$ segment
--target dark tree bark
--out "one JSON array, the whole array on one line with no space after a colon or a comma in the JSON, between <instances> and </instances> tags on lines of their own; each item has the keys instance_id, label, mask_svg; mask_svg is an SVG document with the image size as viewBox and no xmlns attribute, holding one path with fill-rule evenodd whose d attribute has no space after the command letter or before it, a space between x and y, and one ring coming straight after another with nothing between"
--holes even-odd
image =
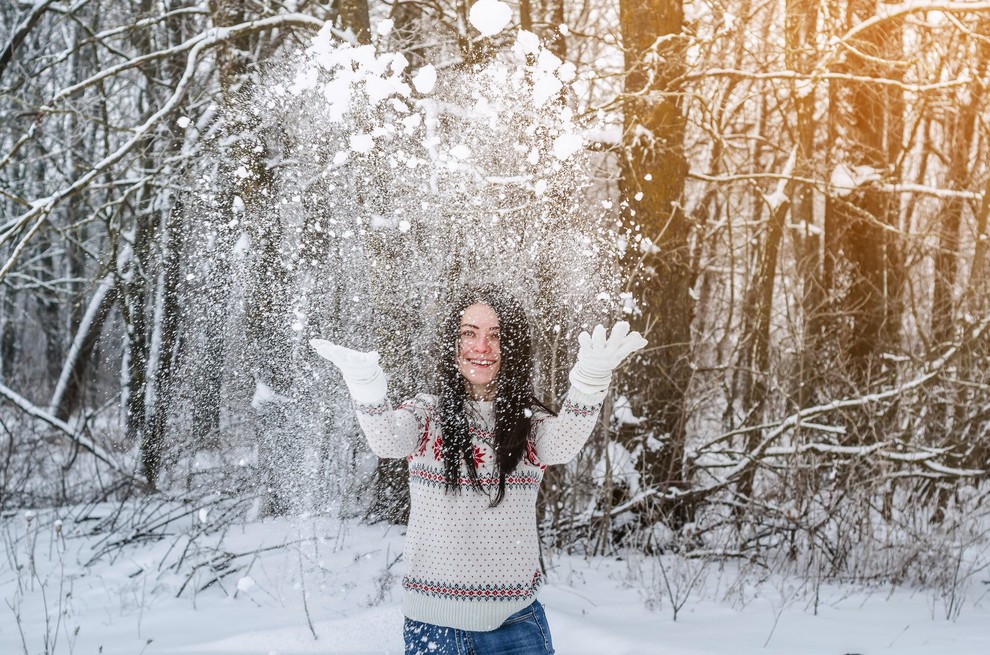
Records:
<instances>
[{"instance_id":1,"label":"dark tree bark","mask_svg":"<svg viewBox=\"0 0 990 655\"><path fill-rule=\"evenodd\" d=\"M936 347L946 345L954 339L956 326L956 304L954 298L956 290L960 252L960 231L964 207L963 198L951 197L945 201L937 217L939 241L935 257L931 326L932 340ZM957 112L944 112L943 126L946 150L942 156L948 163L946 187L956 190L968 190L971 185L971 153L979 122L979 111L983 103L984 89L981 83L975 81L967 90L966 97L959 103ZM987 59L978 59L975 63L974 80L983 81L987 68Z\"/></svg>"},{"instance_id":2,"label":"dark tree bark","mask_svg":"<svg viewBox=\"0 0 990 655\"><path fill-rule=\"evenodd\" d=\"M157 291L159 298L154 329L158 336L158 353L153 374L154 393L148 422L146 440L142 449L142 468L146 478L152 486L156 484L162 467L168 444L167 427L174 396L174 374L177 369L181 351L179 333L182 312L179 305L183 250L189 226L183 220L185 213L182 201L175 201L171 208L161 213L161 224L158 230L160 282ZM170 44L181 43L187 36L184 19L174 18L168 23L167 32ZM163 69L168 79L175 80L180 78L183 68L182 59L174 58L165 63ZM181 139L172 136L164 150L176 152L181 146Z\"/></svg>"},{"instance_id":3,"label":"dark tree bark","mask_svg":"<svg viewBox=\"0 0 990 655\"><path fill-rule=\"evenodd\" d=\"M223 166L230 166L228 173L241 164L248 173L239 182L231 184L220 194L220 212L229 211L236 195L244 205L244 223L251 245L250 269L246 295L246 336L252 359L252 372L256 384L254 429L258 446L258 460L265 500L263 513L279 515L290 511L296 498L295 453L296 442L288 417L286 401L290 395L292 380L290 373L290 336L288 332L288 296L286 263L281 252L283 228L282 216L272 199L277 198L276 177L267 165L270 153L259 133L260 117L236 110L239 100L250 93L253 80L249 70L249 62L241 54L253 51L258 35L251 34L227 44L221 51L219 75L228 122L224 129L232 137ZM212 0L210 4L212 21L219 26L233 25L249 19L248 6L228 0ZM222 383L222 367L207 372L218 396ZM221 173L222 180L238 177Z\"/></svg>"},{"instance_id":4,"label":"dark tree bark","mask_svg":"<svg viewBox=\"0 0 990 655\"><path fill-rule=\"evenodd\" d=\"M368 0L338 0L338 23L341 29L355 34L358 42L363 44L370 43L370 24Z\"/></svg>"},{"instance_id":5,"label":"dark tree bark","mask_svg":"<svg viewBox=\"0 0 990 655\"><path fill-rule=\"evenodd\" d=\"M395 2L392 7L391 17L394 22L393 30L391 36L395 43L394 49L405 54L410 62L410 68L414 69L422 66L427 63L425 50L422 46L423 41L422 32L424 17L423 12L419 4L415 2Z\"/></svg>"},{"instance_id":6,"label":"dark tree bark","mask_svg":"<svg viewBox=\"0 0 990 655\"><path fill-rule=\"evenodd\" d=\"M86 309L80 319L73 342L62 368L48 411L59 420L67 420L81 404L86 382L91 376L93 353L105 322L113 306L119 299L115 273L110 273L102 281L97 283Z\"/></svg>"},{"instance_id":7,"label":"dark tree bark","mask_svg":"<svg viewBox=\"0 0 990 655\"><path fill-rule=\"evenodd\" d=\"M898 226L899 204L896 194L886 193L867 181L846 198L828 197L826 207L826 288L832 293L837 313L846 324L833 326L835 345L844 362L852 386L863 391L879 381L884 371L879 355L885 351L898 352L902 308L901 289L904 277L900 242L891 234ZM841 138L847 149L845 163L885 178L892 174L902 146L903 118L903 92L895 87L864 81L834 81L831 87L830 110L834 128L830 136L832 146ZM842 71L865 77L900 79L903 69L895 63L902 57L902 21L896 18L878 23L858 35L846 57ZM855 0L849 4L847 21L850 26L875 15L880 4L875 0Z\"/></svg>"},{"instance_id":8,"label":"dark tree bark","mask_svg":"<svg viewBox=\"0 0 990 655\"><path fill-rule=\"evenodd\" d=\"M144 455L147 448L148 426L147 394L153 373L149 368L152 363L150 357L150 344L147 315L154 277L151 261L151 249L156 230L154 196L149 188L142 188L137 195L137 211L132 217L133 233L132 253L118 283L121 291L121 308L125 326L125 348L127 387L125 407L125 424L128 441L139 445L142 455L142 474L153 489L158 470L146 470ZM153 84L158 72L156 65L153 70L143 69L142 89L139 96L140 110L145 121L156 109ZM154 145L152 136L149 132L138 150L140 154L138 161L141 170L151 170L154 166ZM138 53L152 52L151 32L147 30L136 31L133 41ZM150 16L154 7L153 0L141 0L136 16L138 20Z\"/></svg>"},{"instance_id":9,"label":"dark tree bark","mask_svg":"<svg viewBox=\"0 0 990 655\"><path fill-rule=\"evenodd\" d=\"M683 70L682 38L683 6L678 0L623 0L620 4L620 24L625 55L622 156L619 189L625 209L622 219L633 234L649 238L657 248L643 253L635 252L635 239L630 242L629 262L640 262L630 274L635 293L641 298L643 315L635 322L650 342L650 347L631 364L635 372L638 413L647 418L646 429L635 437L643 442L642 474L647 485L665 491L674 487L685 490L690 483L684 460L687 412L685 400L690 380L691 324L695 310L689 294L695 279L688 242L691 227L681 205L687 167L683 147L685 127L681 95L674 82ZM689 521L690 509L682 506L663 508L663 512L674 511L673 522ZM640 518L647 523L660 519L662 515L650 511ZM651 437L661 443L656 447Z\"/></svg>"},{"instance_id":10,"label":"dark tree bark","mask_svg":"<svg viewBox=\"0 0 990 655\"><path fill-rule=\"evenodd\" d=\"M814 190L811 184L795 182L791 196L791 220L799 228L793 232L798 270L800 274L802 287L801 306L804 319L803 345L797 391L794 395L799 408L815 404L817 397L820 345L823 329L824 297L822 285L822 245L821 232L817 229L814 214ZM814 0L787 0L785 21L787 68L803 74L810 74L815 64L816 56L815 38L818 15L818 2ZM792 86L795 128L795 158L794 173L797 178L814 179L815 133L816 123L814 114L816 99L815 88L808 82Z\"/></svg>"}]
</instances>

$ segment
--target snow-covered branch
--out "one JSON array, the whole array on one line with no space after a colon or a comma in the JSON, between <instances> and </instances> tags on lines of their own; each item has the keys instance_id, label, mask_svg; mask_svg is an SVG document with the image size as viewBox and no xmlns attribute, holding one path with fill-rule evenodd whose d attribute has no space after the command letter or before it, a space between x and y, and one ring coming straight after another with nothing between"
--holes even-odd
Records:
<instances>
[{"instance_id":1,"label":"snow-covered branch","mask_svg":"<svg viewBox=\"0 0 990 655\"><path fill-rule=\"evenodd\" d=\"M898 4L886 4L878 3L876 14L850 28L846 33L835 39L834 43L848 42L858 35L884 22L897 18L916 13L937 12L947 14L970 13L990 13L990 2L932 2L912 0Z\"/></svg>"},{"instance_id":2,"label":"snow-covered branch","mask_svg":"<svg viewBox=\"0 0 990 655\"><path fill-rule=\"evenodd\" d=\"M830 80L837 80L895 87L908 92L919 94L966 86L972 83L972 78L964 77L939 82L925 83L910 83L890 78L859 75L827 71L805 74L790 70L784 70L765 72L757 72L738 69L712 68L686 74L681 78L684 82L719 77L760 81L801 81L813 83Z\"/></svg>"},{"instance_id":3,"label":"snow-covered branch","mask_svg":"<svg viewBox=\"0 0 990 655\"><path fill-rule=\"evenodd\" d=\"M93 455L96 459L110 467L114 471L126 477L132 477L131 473L123 469L111 454L89 438L75 430L68 424L35 405L19 394L0 382L0 394L28 415L58 430L80 447Z\"/></svg>"},{"instance_id":4,"label":"snow-covered branch","mask_svg":"<svg viewBox=\"0 0 990 655\"><path fill-rule=\"evenodd\" d=\"M50 5L53 4L54 0L38 0L31 9L31 11L13 31L5 47L0 53L0 77L2 77L5 69L11 60L16 49L24 40L41 18Z\"/></svg>"},{"instance_id":5,"label":"snow-covered branch","mask_svg":"<svg viewBox=\"0 0 990 655\"><path fill-rule=\"evenodd\" d=\"M824 192L828 189L829 181L821 179L797 176L784 171L780 173L767 172L763 173L746 173L719 175L712 175L696 171L689 171L686 176L691 179L719 184L729 184L739 182L749 182L761 180L786 182L791 181L813 186ZM879 184L873 183L875 188L885 193L894 194L909 194L924 195L942 199L957 199L981 202L984 196L982 192L942 188L926 185L910 183L886 184Z\"/></svg>"},{"instance_id":6,"label":"snow-covered branch","mask_svg":"<svg viewBox=\"0 0 990 655\"><path fill-rule=\"evenodd\" d=\"M47 197L36 200L32 203L32 208L9 223L9 229L0 236L0 246L30 224L30 227L14 248L8 259L0 269L0 281L4 278L16 263L24 249L45 222L48 216L61 201L83 190L90 182L128 154L165 117L171 113L183 98L197 70L202 53L206 50L248 33L288 26L306 27L314 29L320 29L324 24L311 16L300 14L286 14L224 28L213 28L175 47L137 58L103 71L79 83L62 90L53 100L52 105L86 87L97 83L101 80L153 58L161 58L188 51L185 70L167 101L141 125L131 130L132 136L124 144L95 164L84 174L72 183ZM333 32L343 38L347 36ZM46 110L51 111L51 105Z\"/></svg>"}]
</instances>

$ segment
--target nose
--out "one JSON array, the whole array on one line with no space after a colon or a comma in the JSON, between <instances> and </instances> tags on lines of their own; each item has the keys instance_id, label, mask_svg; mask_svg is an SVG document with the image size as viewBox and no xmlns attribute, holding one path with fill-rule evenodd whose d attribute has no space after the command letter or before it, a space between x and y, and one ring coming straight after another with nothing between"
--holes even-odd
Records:
<instances>
[{"instance_id":1,"label":"nose","mask_svg":"<svg viewBox=\"0 0 990 655\"><path fill-rule=\"evenodd\" d=\"M492 350L490 341L488 337L483 335L479 337L475 344L473 349L477 352L482 353L486 353Z\"/></svg>"}]
</instances>

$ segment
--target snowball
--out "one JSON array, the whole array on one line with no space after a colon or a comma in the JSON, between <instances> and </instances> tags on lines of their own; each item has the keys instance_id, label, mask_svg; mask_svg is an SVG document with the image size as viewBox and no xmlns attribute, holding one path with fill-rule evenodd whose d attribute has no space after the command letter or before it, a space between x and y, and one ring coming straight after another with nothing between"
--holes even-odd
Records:
<instances>
[{"instance_id":1,"label":"snowball","mask_svg":"<svg viewBox=\"0 0 990 655\"><path fill-rule=\"evenodd\" d=\"M364 154L369 153L374 147L374 140L372 136L368 134L356 134L349 137L350 149L353 151Z\"/></svg>"},{"instance_id":2,"label":"snowball","mask_svg":"<svg viewBox=\"0 0 990 655\"><path fill-rule=\"evenodd\" d=\"M432 65L428 64L418 70L412 79L413 85L418 92L422 94L427 94L432 92L435 86L437 77L436 70Z\"/></svg>"},{"instance_id":3,"label":"snowball","mask_svg":"<svg viewBox=\"0 0 990 655\"><path fill-rule=\"evenodd\" d=\"M243 199L239 195L235 195L233 199L231 208L233 213L236 214L244 213L246 208Z\"/></svg>"},{"instance_id":4,"label":"snowball","mask_svg":"<svg viewBox=\"0 0 990 655\"><path fill-rule=\"evenodd\" d=\"M563 87L561 81L552 75L545 74L540 76L534 81L533 90L533 96L534 102L538 107L543 105L550 99L557 95Z\"/></svg>"},{"instance_id":5,"label":"snowball","mask_svg":"<svg viewBox=\"0 0 990 655\"><path fill-rule=\"evenodd\" d=\"M519 30L517 37L517 45L520 51L524 54L535 54L539 49L539 37L534 33L524 30Z\"/></svg>"},{"instance_id":6,"label":"snowball","mask_svg":"<svg viewBox=\"0 0 990 655\"><path fill-rule=\"evenodd\" d=\"M250 576L244 576L238 580L237 587L238 591L246 593L255 586L255 582L253 580Z\"/></svg>"},{"instance_id":7,"label":"snowball","mask_svg":"<svg viewBox=\"0 0 990 655\"><path fill-rule=\"evenodd\" d=\"M379 22L376 27L376 31L379 36L386 36L391 33L394 26L394 21L391 19L386 19Z\"/></svg>"},{"instance_id":8,"label":"snowball","mask_svg":"<svg viewBox=\"0 0 990 655\"><path fill-rule=\"evenodd\" d=\"M464 160L468 159L472 155L471 151L466 145L460 144L450 149L450 155L459 160Z\"/></svg>"},{"instance_id":9,"label":"snowball","mask_svg":"<svg viewBox=\"0 0 990 655\"><path fill-rule=\"evenodd\" d=\"M395 74L402 73L409 65L408 59L401 53L394 53L391 57L389 65L390 70Z\"/></svg>"},{"instance_id":10,"label":"snowball","mask_svg":"<svg viewBox=\"0 0 990 655\"><path fill-rule=\"evenodd\" d=\"M304 91L315 88L318 78L319 71L315 68L308 68L297 73L293 84L289 86L288 91L294 95L299 95Z\"/></svg>"},{"instance_id":11,"label":"snowball","mask_svg":"<svg viewBox=\"0 0 990 655\"><path fill-rule=\"evenodd\" d=\"M548 72L552 72L562 65L562 61L549 50L544 49L539 54L537 62L537 67L541 70Z\"/></svg>"},{"instance_id":12,"label":"snowball","mask_svg":"<svg viewBox=\"0 0 990 655\"><path fill-rule=\"evenodd\" d=\"M192 120L185 116L181 116L176 120L176 124L180 127L178 128L184 129L188 127Z\"/></svg>"},{"instance_id":13,"label":"snowball","mask_svg":"<svg viewBox=\"0 0 990 655\"><path fill-rule=\"evenodd\" d=\"M198 517L200 522L205 524L208 520L209 510L206 508L201 508L198 513Z\"/></svg>"},{"instance_id":14,"label":"snowball","mask_svg":"<svg viewBox=\"0 0 990 655\"><path fill-rule=\"evenodd\" d=\"M365 91L371 104L377 104L387 98L394 93L401 93L395 79L389 78L383 78L376 75L369 75L365 80Z\"/></svg>"},{"instance_id":15,"label":"snowball","mask_svg":"<svg viewBox=\"0 0 990 655\"><path fill-rule=\"evenodd\" d=\"M547 180L541 179L534 184L534 191L535 195L540 196L544 194L548 186Z\"/></svg>"},{"instance_id":16,"label":"snowball","mask_svg":"<svg viewBox=\"0 0 990 655\"><path fill-rule=\"evenodd\" d=\"M410 231L411 225L410 221L403 219L398 222L398 230L402 233L406 233Z\"/></svg>"},{"instance_id":17,"label":"snowball","mask_svg":"<svg viewBox=\"0 0 990 655\"><path fill-rule=\"evenodd\" d=\"M557 75L560 80L566 83L571 82L576 79L576 68L573 63L567 62L560 66L557 71Z\"/></svg>"},{"instance_id":18,"label":"snowball","mask_svg":"<svg viewBox=\"0 0 990 655\"><path fill-rule=\"evenodd\" d=\"M471 8L469 12L469 22L484 36L492 36L502 31L510 23L512 16L512 11L507 4L498 0L478 0Z\"/></svg>"},{"instance_id":19,"label":"snowball","mask_svg":"<svg viewBox=\"0 0 990 655\"><path fill-rule=\"evenodd\" d=\"M552 148L554 156L561 160L565 160L583 148L584 142L581 136L574 134L564 134L557 137L554 141L553 148Z\"/></svg>"}]
</instances>

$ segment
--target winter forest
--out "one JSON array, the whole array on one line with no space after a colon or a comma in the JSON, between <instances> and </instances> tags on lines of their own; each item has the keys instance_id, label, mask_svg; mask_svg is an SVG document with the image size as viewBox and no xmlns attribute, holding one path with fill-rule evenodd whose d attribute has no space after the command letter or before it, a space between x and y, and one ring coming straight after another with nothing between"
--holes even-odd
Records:
<instances>
[{"instance_id":1,"label":"winter forest","mask_svg":"<svg viewBox=\"0 0 990 655\"><path fill-rule=\"evenodd\" d=\"M538 504L547 609L559 653L985 653L990 646L990 30L990 1L956 0L7 0L0 4L0 619L2 653L399 653L402 535L410 504L405 460L377 459L369 450L340 375L307 345L313 337L380 354L393 404L431 387L444 308L463 284L496 282L523 302L533 326L538 399L558 408L582 330L626 319L651 342L616 373L595 432L575 461L547 469Z\"/></svg>"}]
</instances>

